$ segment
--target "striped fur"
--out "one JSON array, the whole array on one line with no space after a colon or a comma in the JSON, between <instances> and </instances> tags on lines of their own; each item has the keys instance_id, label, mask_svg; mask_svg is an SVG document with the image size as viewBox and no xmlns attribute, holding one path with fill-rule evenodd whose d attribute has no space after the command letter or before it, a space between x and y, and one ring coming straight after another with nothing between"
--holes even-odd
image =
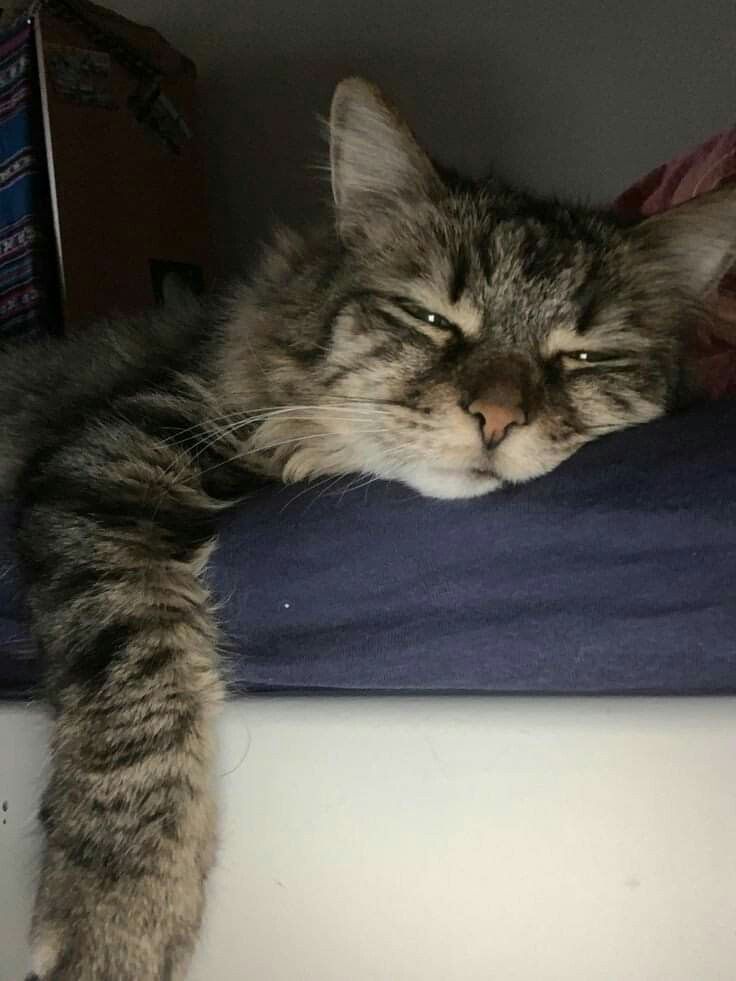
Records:
<instances>
[{"instance_id":1,"label":"striped fur","mask_svg":"<svg viewBox=\"0 0 736 981\"><path fill-rule=\"evenodd\" d=\"M733 251L734 195L724 194L659 223L626 229L604 214L546 203L493 184L474 185L439 174L377 91L352 79L337 89L332 116L333 220L305 235L279 231L250 279L219 302L158 312L130 322L103 324L83 337L7 352L2 358L0 487L20 502L18 541L35 634L47 663L48 695L55 713L51 774L40 812L46 843L33 927L34 972L44 981L170 981L184 976L202 912L205 879L214 851L214 808L211 790L212 719L222 695L214 608L202 577L223 510L245 497L254 477L287 481L353 473L401 480L428 496L469 496L546 472L596 435L653 418L673 404L681 374L682 335L703 294ZM506 398L512 390L526 418L494 446L484 443L473 400Z\"/></svg>"}]
</instances>

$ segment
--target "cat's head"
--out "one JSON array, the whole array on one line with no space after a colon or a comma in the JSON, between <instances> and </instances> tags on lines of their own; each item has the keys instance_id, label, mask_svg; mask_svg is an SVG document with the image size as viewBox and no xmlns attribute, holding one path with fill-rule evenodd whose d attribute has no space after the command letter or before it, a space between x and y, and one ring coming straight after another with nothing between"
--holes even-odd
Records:
<instances>
[{"instance_id":1,"label":"cat's head","mask_svg":"<svg viewBox=\"0 0 736 981\"><path fill-rule=\"evenodd\" d=\"M724 190L628 228L608 214L541 201L495 184L465 182L441 175L399 117L374 87L361 79L347 79L335 91L330 120L331 176L342 263L328 325L312 368L312 389L325 409L320 425L334 434L332 443L295 444L284 471L287 479L352 469L401 481L429 496L462 497L483 494L505 483L525 481L548 472L592 438L661 416L675 401L681 378L683 333L732 258L736 244L736 193Z\"/></svg>"}]
</instances>

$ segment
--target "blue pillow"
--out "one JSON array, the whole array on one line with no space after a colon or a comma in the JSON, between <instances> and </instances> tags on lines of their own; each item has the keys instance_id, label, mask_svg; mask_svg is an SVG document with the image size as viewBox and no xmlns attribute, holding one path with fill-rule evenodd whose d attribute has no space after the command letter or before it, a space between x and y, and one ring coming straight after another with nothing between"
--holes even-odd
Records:
<instances>
[{"instance_id":1,"label":"blue pillow","mask_svg":"<svg viewBox=\"0 0 736 981\"><path fill-rule=\"evenodd\" d=\"M627 693L736 693L736 402L713 403L592 443L547 477L474 500L441 502L422 499L402 485L347 479L331 487L266 486L224 521L219 547L209 572L228 640L227 671L232 691L259 690L382 692ZM20 617L18 593L12 567L0 584L0 693L25 692L38 678L38 665Z\"/></svg>"}]
</instances>

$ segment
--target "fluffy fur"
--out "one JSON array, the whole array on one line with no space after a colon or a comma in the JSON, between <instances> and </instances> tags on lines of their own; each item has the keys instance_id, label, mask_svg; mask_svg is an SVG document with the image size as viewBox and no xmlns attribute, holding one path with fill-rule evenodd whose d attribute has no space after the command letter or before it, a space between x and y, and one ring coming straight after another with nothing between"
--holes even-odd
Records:
<instances>
[{"instance_id":1,"label":"fluffy fur","mask_svg":"<svg viewBox=\"0 0 736 981\"><path fill-rule=\"evenodd\" d=\"M597 435L650 420L674 404L682 381L682 338L705 294L734 253L736 196L725 191L629 229L608 215L541 201L495 184L472 184L440 174L381 95L361 79L341 83L333 100L330 147L335 210L324 226L303 235L281 230L250 278L223 300L99 327L84 336L7 353L2 358L2 490L19 501L19 543L36 640L47 661L49 697L56 713L51 774L40 812L46 843L33 927L34 971L44 981L167 981L183 977L201 917L204 882L213 854L214 824L210 779L212 717L221 696L213 606L201 579L222 510L243 497L253 475L289 481L355 472L402 481L425 495L468 497L544 474ZM512 423L489 426L498 413Z\"/></svg>"}]
</instances>

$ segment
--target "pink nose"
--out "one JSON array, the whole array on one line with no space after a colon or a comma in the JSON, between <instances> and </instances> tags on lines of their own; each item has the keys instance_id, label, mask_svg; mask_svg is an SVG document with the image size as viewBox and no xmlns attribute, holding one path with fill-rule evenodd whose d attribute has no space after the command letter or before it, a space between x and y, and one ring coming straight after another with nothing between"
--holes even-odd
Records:
<instances>
[{"instance_id":1,"label":"pink nose","mask_svg":"<svg viewBox=\"0 0 736 981\"><path fill-rule=\"evenodd\" d=\"M496 404L492 402L479 399L472 402L468 407L469 413L478 417L485 443L489 446L497 445L504 439L513 425L525 425L526 417L520 406L508 406Z\"/></svg>"}]
</instances>

